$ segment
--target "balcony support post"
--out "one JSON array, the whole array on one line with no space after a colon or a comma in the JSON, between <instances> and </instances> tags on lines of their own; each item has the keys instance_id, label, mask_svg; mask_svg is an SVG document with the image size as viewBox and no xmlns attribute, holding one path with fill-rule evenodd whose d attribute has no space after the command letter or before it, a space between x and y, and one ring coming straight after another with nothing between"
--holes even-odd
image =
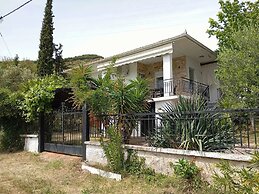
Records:
<instances>
[{"instance_id":1,"label":"balcony support post","mask_svg":"<svg viewBox=\"0 0 259 194\"><path fill-rule=\"evenodd\" d=\"M163 71L164 87L164 97L166 97L170 96L170 94L173 90L173 70L172 57L172 53L168 53L170 54L165 54L163 57ZM167 80L171 80L169 85L167 81Z\"/></svg>"}]
</instances>

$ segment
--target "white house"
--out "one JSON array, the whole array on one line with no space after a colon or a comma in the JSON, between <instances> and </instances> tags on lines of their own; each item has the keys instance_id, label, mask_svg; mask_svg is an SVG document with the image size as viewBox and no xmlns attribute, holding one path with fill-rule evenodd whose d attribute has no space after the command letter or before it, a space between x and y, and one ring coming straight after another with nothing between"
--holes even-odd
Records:
<instances>
[{"instance_id":1,"label":"white house","mask_svg":"<svg viewBox=\"0 0 259 194\"><path fill-rule=\"evenodd\" d=\"M154 43L138 48L110 57L91 63L93 67L95 76L105 71L105 68L109 66L111 61L115 56L117 59L115 65L120 73L124 76L126 81L133 79L139 76L146 78L149 82L150 90L153 92L150 100L154 105L154 111L158 111L167 102L177 102L179 95L186 96L190 96L194 94L199 94L204 96L209 102L214 103L218 100L218 86L214 71L217 67L216 58L216 53L186 33L184 33L177 36Z\"/></svg>"}]
</instances>

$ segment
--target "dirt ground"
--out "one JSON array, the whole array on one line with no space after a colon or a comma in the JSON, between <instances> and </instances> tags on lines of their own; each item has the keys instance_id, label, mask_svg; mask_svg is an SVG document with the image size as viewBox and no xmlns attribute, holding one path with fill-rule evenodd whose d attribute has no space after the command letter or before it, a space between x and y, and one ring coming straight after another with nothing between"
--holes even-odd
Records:
<instances>
[{"instance_id":1,"label":"dirt ground","mask_svg":"<svg viewBox=\"0 0 259 194\"><path fill-rule=\"evenodd\" d=\"M75 194L80 193L84 194L97 193L121 193L119 194L127 193L131 194L154 193L174 193L168 188L162 188L153 183L149 183L144 180L133 177L126 177L120 182L103 178L96 175L92 175L81 170L81 158L77 157L51 153L47 153L35 154L23 152L18 153L0 154L0 194L14 194L37 193L44 193L48 194L63 193Z\"/></svg>"}]
</instances>

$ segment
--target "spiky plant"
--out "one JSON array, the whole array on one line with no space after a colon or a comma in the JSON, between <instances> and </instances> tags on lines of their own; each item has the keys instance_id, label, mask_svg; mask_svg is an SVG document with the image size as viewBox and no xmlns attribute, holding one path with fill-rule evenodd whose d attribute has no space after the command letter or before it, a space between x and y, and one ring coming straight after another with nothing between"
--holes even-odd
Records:
<instances>
[{"instance_id":1,"label":"spiky plant","mask_svg":"<svg viewBox=\"0 0 259 194\"><path fill-rule=\"evenodd\" d=\"M162 122L162 128L156 131L151 137L151 144L157 146L179 148L198 150L217 150L229 148L233 143L233 139L232 132L230 124L231 121L224 116L214 113L209 113L207 108L206 101L202 98L198 96L192 98L188 98L180 97L179 102L175 105L168 103L164 108L164 113L160 115ZM161 137L160 138L163 142L159 142L157 137Z\"/></svg>"}]
</instances>

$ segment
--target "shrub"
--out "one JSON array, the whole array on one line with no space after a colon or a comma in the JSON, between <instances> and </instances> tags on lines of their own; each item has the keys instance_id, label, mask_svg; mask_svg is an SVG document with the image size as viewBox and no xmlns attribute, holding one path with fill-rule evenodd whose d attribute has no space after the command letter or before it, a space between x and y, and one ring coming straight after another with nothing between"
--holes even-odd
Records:
<instances>
[{"instance_id":1,"label":"shrub","mask_svg":"<svg viewBox=\"0 0 259 194\"><path fill-rule=\"evenodd\" d=\"M154 131L149 138L151 146L155 146L179 148L199 150L220 150L230 148L233 144L233 134L231 126L231 121L227 115L221 115L214 113L209 113L205 111L208 110L205 100L198 96L191 98L186 98L180 97L179 102L175 105L168 103L164 108L165 113L160 114L162 127Z\"/></svg>"},{"instance_id":2,"label":"shrub","mask_svg":"<svg viewBox=\"0 0 259 194\"><path fill-rule=\"evenodd\" d=\"M128 149L127 150L127 156L125 160L125 156L124 151L122 144L122 137L121 132L114 127L110 127L107 132L109 139L108 141L104 141L102 137L101 140L101 145L103 149L108 162L108 167L113 171L119 173L124 173L132 175L136 175L139 177L151 176L155 176L155 172L153 169L145 167L145 159L141 157L138 157L135 151Z\"/></svg>"},{"instance_id":3,"label":"shrub","mask_svg":"<svg viewBox=\"0 0 259 194\"><path fill-rule=\"evenodd\" d=\"M220 171L220 175L219 173L214 173L213 178L213 183L212 187L217 193L221 194L225 193L230 194L241 194L239 193L252 194L259 193L259 173L258 169L254 168L253 165L256 167L258 165L259 161L259 154L255 153L251 162L252 162L252 166L246 168L244 167L240 169L231 166L228 161L223 161L218 164L217 165Z\"/></svg>"},{"instance_id":4,"label":"shrub","mask_svg":"<svg viewBox=\"0 0 259 194\"><path fill-rule=\"evenodd\" d=\"M199 174L200 173L200 169L196 166L194 162L189 162L188 160L184 159L179 159L179 161L175 164L171 164L174 170L174 174L179 177L185 179L192 180L196 178Z\"/></svg>"},{"instance_id":5,"label":"shrub","mask_svg":"<svg viewBox=\"0 0 259 194\"><path fill-rule=\"evenodd\" d=\"M20 137L20 134L24 132L25 128L25 122L23 119L19 110L17 106L17 99L19 98L19 94L18 93L14 93L10 90L6 88L0 88L0 124L1 135L0 140L0 147L1 151L5 151L5 152L18 150L22 148L22 141Z\"/></svg>"},{"instance_id":6,"label":"shrub","mask_svg":"<svg viewBox=\"0 0 259 194\"><path fill-rule=\"evenodd\" d=\"M20 108L23 112L23 114L26 118L29 121L33 120L37 117L40 112L49 112L51 109L51 103L54 98L55 93L54 92L56 89L61 88L65 86L66 82L64 78L60 76L54 75L50 75L52 76L47 76L43 78L37 78L29 81L25 86L21 94L22 94L22 99L20 103Z\"/></svg>"},{"instance_id":7,"label":"shrub","mask_svg":"<svg viewBox=\"0 0 259 194\"><path fill-rule=\"evenodd\" d=\"M109 140L105 142L102 137L101 140L101 145L103 149L108 162L108 165L111 170L115 172L120 173L124 170L124 152L122 146L122 137L120 131L116 130L115 127L109 127L107 133Z\"/></svg>"},{"instance_id":8,"label":"shrub","mask_svg":"<svg viewBox=\"0 0 259 194\"><path fill-rule=\"evenodd\" d=\"M16 123L11 123L13 122L9 121L4 124L3 123L3 128L4 129L0 130L0 151L3 152L12 152L20 150L23 148L23 142L21 137L20 136L24 131L23 127L20 125L18 125L22 123L17 120L16 119Z\"/></svg>"},{"instance_id":9,"label":"shrub","mask_svg":"<svg viewBox=\"0 0 259 194\"><path fill-rule=\"evenodd\" d=\"M184 193L192 193L195 191L201 191L202 187L205 187L206 189L206 182L202 181L200 173L201 171L196 165L194 162L189 162L188 160L184 159L179 159L179 161L175 163L176 164L171 163L171 167L172 167L174 171L174 176L175 174L176 178L175 182L177 182L177 188L181 190Z\"/></svg>"},{"instance_id":10,"label":"shrub","mask_svg":"<svg viewBox=\"0 0 259 194\"><path fill-rule=\"evenodd\" d=\"M153 169L149 168L146 167L145 162L145 158L137 156L136 151L128 149L127 150L127 158L125 162L125 170L128 174L132 175L136 175L140 177L141 176L155 176L155 171Z\"/></svg>"}]
</instances>

